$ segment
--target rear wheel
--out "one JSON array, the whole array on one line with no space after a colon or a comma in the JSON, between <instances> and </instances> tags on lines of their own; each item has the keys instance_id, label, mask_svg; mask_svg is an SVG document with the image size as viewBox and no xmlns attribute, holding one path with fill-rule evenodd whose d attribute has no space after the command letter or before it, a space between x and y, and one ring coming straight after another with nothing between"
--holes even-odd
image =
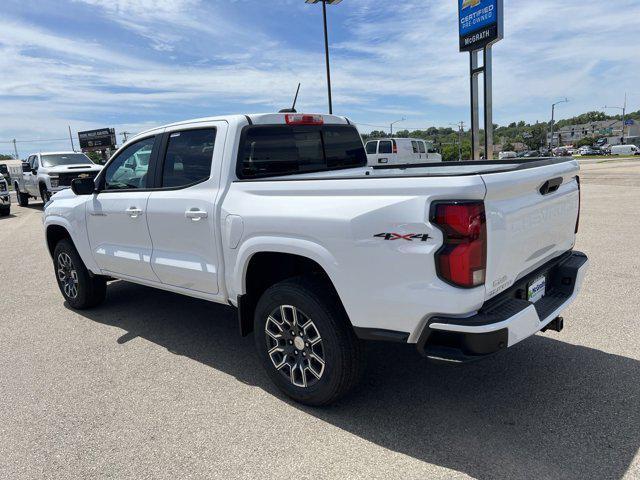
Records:
<instances>
[{"instance_id":1,"label":"rear wheel","mask_svg":"<svg viewBox=\"0 0 640 480\"><path fill-rule=\"evenodd\" d=\"M304 277L300 277L281 282L268 289L262 296L256 308L254 326L256 347L263 366L272 380L282 392L297 401L309 405L320 406L334 402L349 391L359 380L363 365L361 346L352 329L343 309L335 295L325 283Z\"/></svg>"},{"instance_id":2,"label":"rear wheel","mask_svg":"<svg viewBox=\"0 0 640 480\"><path fill-rule=\"evenodd\" d=\"M8 216L10 213L10 206L5 207L1 208L0 209L0 216Z\"/></svg>"},{"instance_id":3,"label":"rear wheel","mask_svg":"<svg viewBox=\"0 0 640 480\"><path fill-rule=\"evenodd\" d=\"M54 253L54 268L58 285L62 294L71 307L75 309L85 309L97 306L104 301L106 294L106 280L102 277L92 275L85 266L71 241L67 239L63 239L57 243Z\"/></svg>"}]
</instances>

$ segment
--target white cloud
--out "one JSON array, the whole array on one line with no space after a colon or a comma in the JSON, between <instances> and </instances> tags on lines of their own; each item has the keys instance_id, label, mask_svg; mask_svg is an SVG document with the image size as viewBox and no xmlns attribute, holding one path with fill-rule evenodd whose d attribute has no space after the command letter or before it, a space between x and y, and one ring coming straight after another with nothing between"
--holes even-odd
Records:
<instances>
[{"instance_id":1,"label":"white cloud","mask_svg":"<svg viewBox=\"0 0 640 480\"><path fill-rule=\"evenodd\" d=\"M3 73L0 91L7 116L0 117L0 139L66 131L66 125L90 126L117 125L125 122L144 125L189 117L208 104L212 113L275 109L289 104L298 80L303 83L299 107L315 111L325 109L324 59L320 41L313 49L266 25L250 25L229 14L224 4L255 9L264 8L260 2L203 2L196 0L76 0L69 8L82 8L143 41L130 50L116 38L84 38L66 29L63 34L17 17L0 17L0 69ZM378 0L351 0L331 9L332 30L340 33L332 43L333 78L336 110L366 123L385 124L393 116L407 116L406 125L445 125L468 115L468 57L457 51L455 2L412 0L391 4ZM634 93L640 73L640 58L635 53L633 32L640 14L640 3L635 0L617 0L616 6L596 0L573 2L508 0L506 4L506 38L494 48L494 112L497 122L546 120L551 101L568 95L572 102L561 109L568 115L598 108L607 103L619 103L625 89ZM300 1L285 0L288 7L297 14L307 7ZM640 108L640 95L630 97L632 108Z\"/></svg>"}]
</instances>

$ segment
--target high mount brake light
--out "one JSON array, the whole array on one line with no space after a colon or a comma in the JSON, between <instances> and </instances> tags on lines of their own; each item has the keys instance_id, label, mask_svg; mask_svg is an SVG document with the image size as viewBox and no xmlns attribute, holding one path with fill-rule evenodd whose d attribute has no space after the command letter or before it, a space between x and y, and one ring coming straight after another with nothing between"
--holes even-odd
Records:
<instances>
[{"instance_id":1,"label":"high mount brake light","mask_svg":"<svg viewBox=\"0 0 640 480\"><path fill-rule=\"evenodd\" d=\"M286 114L285 117L286 123L289 125L324 125L324 120L322 115L298 114Z\"/></svg>"},{"instance_id":2,"label":"high mount brake light","mask_svg":"<svg viewBox=\"0 0 640 480\"><path fill-rule=\"evenodd\" d=\"M435 256L437 270L440 277L447 282L459 287L468 288L476 287L484 284L486 276L486 220L484 202L453 202L435 204L432 210L431 221L443 231L443 245Z\"/></svg>"}]
</instances>

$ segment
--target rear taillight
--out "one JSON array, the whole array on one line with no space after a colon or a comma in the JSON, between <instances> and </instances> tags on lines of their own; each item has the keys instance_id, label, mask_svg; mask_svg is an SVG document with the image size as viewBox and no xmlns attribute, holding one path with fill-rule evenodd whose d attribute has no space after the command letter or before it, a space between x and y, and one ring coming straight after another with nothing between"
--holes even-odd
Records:
<instances>
[{"instance_id":1,"label":"rear taillight","mask_svg":"<svg viewBox=\"0 0 640 480\"><path fill-rule=\"evenodd\" d=\"M578 211L575 229L575 233L577 234L579 229L580 216L581 206L581 192L580 177L576 175L576 180L578 188Z\"/></svg>"},{"instance_id":2,"label":"rear taillight","mask_svg":"<svg viewBox=\"0 0 640 480\"><path fill-rule=\"evenodd\" d=\"M444 280L456 286L467 288L477 287L484 284L486 275L486 220L484 202L462 202L436 203L432 209L431 222L437 225L443 232L443 245L435 257L438 274Z\"/></svg>"},{"instance_id":3,"label":"rear taillight","mask_svg":"<svg viewBox=\"0 0 640 480\"><path fill-rule=\"evenodd\" d=\"M397 154L398 153L397 144L395 140L392 140L392 152L393 154Z\"/></svg>"},{"instance_id":4,"label":"rear taillight","mask_svg":"<svg viewBox=\"0 0 640 480\"><path fill-rule=\"evenodd\" d=\"M285 117L286 123L289 125L324 125L324 120L322 115L298 114L287 114Z\"/></svg>"}]
</instances>

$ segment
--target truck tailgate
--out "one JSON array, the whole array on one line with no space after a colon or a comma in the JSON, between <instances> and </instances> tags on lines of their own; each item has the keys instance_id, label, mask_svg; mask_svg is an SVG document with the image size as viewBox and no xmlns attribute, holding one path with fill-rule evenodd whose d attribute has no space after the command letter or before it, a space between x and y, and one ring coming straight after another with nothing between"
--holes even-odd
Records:
<instances>
[{"instance_id":1,"label":"truck tailgate","mask_svg":"<svg viewBox=\"0 0 640 480\"><path fill-rule=\"evenodd\" d=\"M511 286L515 281L551 259L571 249L574 245L576 224L579 208L579 165L575 160L533 168L507 172L482 174L482 178L486 186L485 206L487 222L487 241L486 299L490 298Z\"/></svg>"}]
</instances>

